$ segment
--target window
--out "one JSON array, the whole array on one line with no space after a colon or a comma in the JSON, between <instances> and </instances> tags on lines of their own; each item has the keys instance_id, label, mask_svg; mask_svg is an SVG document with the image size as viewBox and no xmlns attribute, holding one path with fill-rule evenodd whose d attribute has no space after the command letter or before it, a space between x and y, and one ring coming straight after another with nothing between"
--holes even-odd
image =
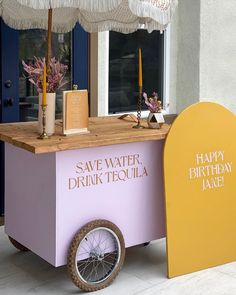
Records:
<instances>
[{"instance_id":1,"label":"window","mask_svg":"<svg viewBox=\"0 0 236 295\"><path fill-rule=\"evenodd\" d=\"M19 83L20 117L20 121L28 121L37 120L38 108L38 94L34 86L25 78L25 74L23 70L22 63L22 59L28 63L32 60L34 56L39 57L44 57L46 54L47 39L47 35L45 30L33 29L35 30L25 30L19 31ZM52 33L52 57L56 57L58 59L64 64L68 65L68 69L66 79L68 82L65 86L58 91L56 105L56 117L59 118L61 117L62 109L62 96L61 94L63 90L71 89L71 47L71 33L63 34L58 34Z\"/></svg>"},{"instance_id":2,"label":"window","mask_svg":"<svg viewBox=\"0 0 236 295\"><path fill-rule=\"evenodd\" d=\"M140 30L131 34L123 34L115 32L110 32L109 37L109 114L113 114L121 112L136 111L137 107L138 83L138 48L142 47L143 75L143 89L149 96L154 91L158 93L161 100L163 97L164 69L164 35L157 31L155 31L150 34L145 30ZM143 105L142 109L146 109L145 105Z\"/></svg>"}]
</instances>

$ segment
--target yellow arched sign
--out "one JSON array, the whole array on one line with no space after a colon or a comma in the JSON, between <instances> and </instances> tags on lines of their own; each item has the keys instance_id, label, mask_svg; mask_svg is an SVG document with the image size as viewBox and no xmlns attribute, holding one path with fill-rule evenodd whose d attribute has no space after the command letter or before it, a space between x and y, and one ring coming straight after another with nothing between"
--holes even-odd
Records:
<instances>
[{"instance_id":1,"label":"yellow arched sign","mask_svg":"<svg viewBox=\"0 0 236 295\"><path fill-rule=\"evenodd\" d=\"M236 261L236 116L228 110L218 104L206 102L202 102L193 105L182 112L173 124L166 140L164 154L164 165L166 208L167 240L168 272L168 277L172 277L230 262Z\"/></svg>"}]
</instances>

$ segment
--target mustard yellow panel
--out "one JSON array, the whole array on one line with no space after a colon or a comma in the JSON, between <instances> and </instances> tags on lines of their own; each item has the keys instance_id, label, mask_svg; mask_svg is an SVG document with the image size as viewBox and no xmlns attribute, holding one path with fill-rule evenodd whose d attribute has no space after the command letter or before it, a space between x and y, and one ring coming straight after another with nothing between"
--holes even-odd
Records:
<instances>
[{"instance_id":1,"label":"mustard yellow panel","mask_svg":"<svg viewBox=\"0 0 236 295\"><path fill-rule=\"evenodd\" d=\"M202 102L193 105L181 113L173 124L166 140L164 152L164 166L166 209L167 239L168 273L169 278L218 265L231 262L236 260L236 118L234 114L220 105L208 102Z\"/></svg>"}]
</instances>

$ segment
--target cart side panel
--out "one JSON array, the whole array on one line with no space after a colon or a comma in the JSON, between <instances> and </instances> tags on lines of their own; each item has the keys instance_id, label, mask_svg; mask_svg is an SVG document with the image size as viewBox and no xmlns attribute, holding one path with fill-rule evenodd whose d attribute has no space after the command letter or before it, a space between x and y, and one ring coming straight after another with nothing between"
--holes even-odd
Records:
<instances>
[{"instance_id":1,"label":"cart side panel","mask_svg":"<svg viewBox=\"0 0 236 295\"><path fill-rule=\"evenodd\" d=\"M106 219L116 224L122 232L125 240L126 247L132 246L160 238L165 237L163 177L162 167L163 157L163 141L148 141L142 142L85 149L59 152L56 154L57 176L57 205L56 214L57 218L56 227L56 265L59 266L65 264L69 245L75 233L85 224L95 219Z\"/></svg>"},{"instance_id":2,"label":"cart side panel","mask_svg":"<svg viewBox=\"0 0 236 295\"><path fill-rule=\"evenodd\" d=\"M55 153L36 155L7 143L5 157L6 162L5 169L6 176L5 203L5 228L6 234L10 236L53 265L55 264L55 208L56 200Z\"/></svg>"}]
</instances>

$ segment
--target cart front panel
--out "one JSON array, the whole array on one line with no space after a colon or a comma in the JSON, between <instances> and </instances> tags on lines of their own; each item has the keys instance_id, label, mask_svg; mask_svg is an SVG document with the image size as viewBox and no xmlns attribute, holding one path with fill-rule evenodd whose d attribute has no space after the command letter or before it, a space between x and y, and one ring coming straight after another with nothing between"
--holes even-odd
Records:
<instances>
[{"instance_id":1,"label":"cart front panel","mask_svg":"<svg viewBox=\"0 0 236 295\"><path fill-rule=\"evenodd\" d=\"M66 263L67 252L71 241L76 232L84 225L89 222L96 219L106 219L117 225L123 233L126 247L128 247L164 237L165 236L164 215L164 201L162 163L163 149L163 141L149 141L134 143L59 152L56 153L57 192L56 213L56 267Z\"/></svg>"}]
</instances>

